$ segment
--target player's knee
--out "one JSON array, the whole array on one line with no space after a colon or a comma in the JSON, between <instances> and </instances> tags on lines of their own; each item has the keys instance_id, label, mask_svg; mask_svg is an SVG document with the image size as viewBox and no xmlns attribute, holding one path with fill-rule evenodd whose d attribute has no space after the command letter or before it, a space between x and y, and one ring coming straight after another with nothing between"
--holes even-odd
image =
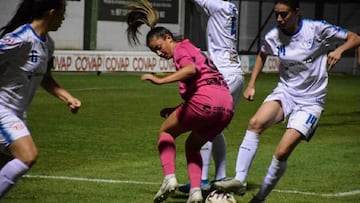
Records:
<instances>
[{"instance_id":1,"label":"player's knee","mask_svg":"<svg viewBox=\"0 0 360 203\"><path fill-rule=\"evenodd\" d=\"M259 119L255 118L257 117L252 117L249 122L248 125L248 129L254 132L255 132L259 133L263 131L265 127L264 123L260 122Z\"/></svg>"},{"instance_id":2,"label":"player's knee","mask_svg":"<svg viewBox=\"0 0 360 203\"><path fill-rule=\"evenodd\" d=\"M288 158L291 152L292 151L285 148L278 148L275 153L275 158L280 161L286 161Z\"/></svg>"},{"instance_id":3,"label":"player's knee","mask_svg":"<svg viewBox=\"0 0 360 203\"><path fill-rule=\"evenodd\" d=\"M38 156L38 155L37 151L33 151L33 152L28 153L19 157L18 158L25 164L30 167L34 165L36 163Z\"/></svg>"}]
</instances>

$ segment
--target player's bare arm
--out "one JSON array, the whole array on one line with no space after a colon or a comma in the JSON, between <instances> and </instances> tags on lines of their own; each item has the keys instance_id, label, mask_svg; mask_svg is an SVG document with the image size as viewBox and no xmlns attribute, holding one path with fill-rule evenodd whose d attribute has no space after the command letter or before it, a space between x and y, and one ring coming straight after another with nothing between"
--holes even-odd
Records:
<instances>
[{"instance_id":1,"label":"player's bare arm","mask_svg":"<svg viewBox=\"0 0 360 203\"><path fill-rule=\"evenodd\" d=\"M171 83L181 81L183 81L189 78L190 78L196 74L196 69L194 65L192 64L190 64L183 67L179 70L175 72L174 73L162 78L160 78L152 74L144 74L141 78L141 80L148 80L155 84L159 85L162 84Z\"/></svg>"},{"instance_id":2,"label":"player's bare arm","mask_svg":"<svg viewBox=\"0 0 360 203\"><path fill-rule=\"evenodd\" d=\"M340 46L335 49L334 51L330 52L329 51L327 62L328 66L328 70L329 70L339 61L341 57L343 52L350 49L357 47L360 45L360 36L353 32L349 31L348 34L346 42Z\"/></svg>"},{"instance_id":3,"label":"player's bare arm","mask_svg":"<svg viewBox=\"0 0 360 203\"><path fill-rule=\"evenodd\" d=\"M44 89L48 92L66 103L72 113L77 113L81 106L81 101L78 99L74 97L66 90L59 85L54 79L50 71L48 71L44 76L44 77L41 84Z\"/></svg>"},{"instance_id":4,"label":"player's bare arm","mask_svg":"<svg viewBox=\"0 0 360 203\"><path fill-rule=\"evenodd\" d=\"M255 86L256 80L262 69L267 56L261 52L257 55L257 57L255 63L254 68L251 75L250 79L246 88L243 94L244 98L250 101L253 101L255 94Z\"/></svg>"}]
</instances>

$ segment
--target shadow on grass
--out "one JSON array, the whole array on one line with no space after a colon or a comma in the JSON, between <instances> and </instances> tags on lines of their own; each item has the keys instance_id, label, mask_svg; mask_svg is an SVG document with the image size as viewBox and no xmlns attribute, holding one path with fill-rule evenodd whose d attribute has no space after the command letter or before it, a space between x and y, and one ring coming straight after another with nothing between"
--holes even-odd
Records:
<instances>
[{"instance_id":1,"label":"shadow on grass","mask_svg":"<svg viewBox=\"0 0 360 203\"><path fill-rule=\"evenodd\" d=\"M176 191L176 193L169 197L169 201L167 202L172 203L182 203L186 202L188 198L188 194L183 193Z\"/></svg>"},{"instance_id":2,"label":"shadow on grass","mask_svg":"<svg viewBox=\"0 0 360 203\"><path fill-rule=\"evenodd\" d=\"M327 116L337 116L335 117L342 116L349 116L356 115L360 115L360 109L359 111L345 112L333 112L329 113L325 111L327 110L325 110L324 115Z\"/></svg>"},{"instance_id":3,"label":"shadow on grass","mask_svg":"<svg viewBox=\"0 0 360 203\"><path fill-rule=\"evenodd\" d=\"M324 113L321 119L320 118L319 126L347 126L358 125L360 122L360 111L356 111L352 112L336 112L328 113L324 112Z\"/></svg>"}]
</instances>

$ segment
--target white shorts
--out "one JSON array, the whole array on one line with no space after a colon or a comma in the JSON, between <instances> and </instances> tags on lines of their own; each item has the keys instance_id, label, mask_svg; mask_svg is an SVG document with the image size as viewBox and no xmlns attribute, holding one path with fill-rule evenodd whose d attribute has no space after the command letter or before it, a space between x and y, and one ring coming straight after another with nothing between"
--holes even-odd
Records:
<instances>
[{"instance_id":1,"label":"white shorts","mask_svg":"<svg viewBox=\"0 0 360 203\"><path fill-rule=\"evenodd\" d=\"M18 139L22 137L30 135L30 133L24 121L16 115L10 110L1 109L0 112L0 151L2 151L7 147L13 142Z\"/></svg>"},{"instance_id":2,"label":"white shorts","mask_svg":"<svg viewBox=\"0 0 360 203\"><path fill-rule=\"evenodd\" d=\"M297 103L295 99L285 91L282 91L282 88L277 88L263 101L273 101L275 100L280 101L284 114L284 119L289 116L288 121L287 128L295 129L301 133L308 142L314 134L316 130L318 122L323 111L323 107L319 104L315 103L311 105L306 105Z\"/></svg>"}]
</instances>

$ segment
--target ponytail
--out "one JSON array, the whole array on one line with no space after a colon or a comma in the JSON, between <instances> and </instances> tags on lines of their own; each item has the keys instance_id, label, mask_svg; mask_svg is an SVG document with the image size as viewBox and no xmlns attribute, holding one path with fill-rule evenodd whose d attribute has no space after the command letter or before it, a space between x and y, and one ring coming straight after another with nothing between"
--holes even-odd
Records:
<instances>
[{"instance_id":1,"label":"ponytail","mask_svg":"<svg viewBox=\"0 0 360 203\"><path fill-rule=\"evenodd\" d=\"M0 38L1 38L6 34L13 31L14 30L21 25L25 24L30 22L32 17L31 11L32 10L28 8L32 8L33 1L31 0L24 0L18 7L16 14L13 17L8 23L8 24L1 28L0 31L1 31Z\"/></svg>"},{"instance_id":2,"label":"ponytail","mask_svg":"<svg viewBox=\"0 0 360 203\"><path fill-rule=\"evenodd\" d=\"M130 45L135 45L139 43L139 39L138 39L137 35L139 32L138 30L141 25L145 24L151 28L154 28L156 24L157 24L159 20L159 16L158 13L147 0L138 0L137 2L129 4L128 7L132 10L128 13L127 20L128 27L127 30L127 35L128 41Z\"/></svg>"}]
</instances>

